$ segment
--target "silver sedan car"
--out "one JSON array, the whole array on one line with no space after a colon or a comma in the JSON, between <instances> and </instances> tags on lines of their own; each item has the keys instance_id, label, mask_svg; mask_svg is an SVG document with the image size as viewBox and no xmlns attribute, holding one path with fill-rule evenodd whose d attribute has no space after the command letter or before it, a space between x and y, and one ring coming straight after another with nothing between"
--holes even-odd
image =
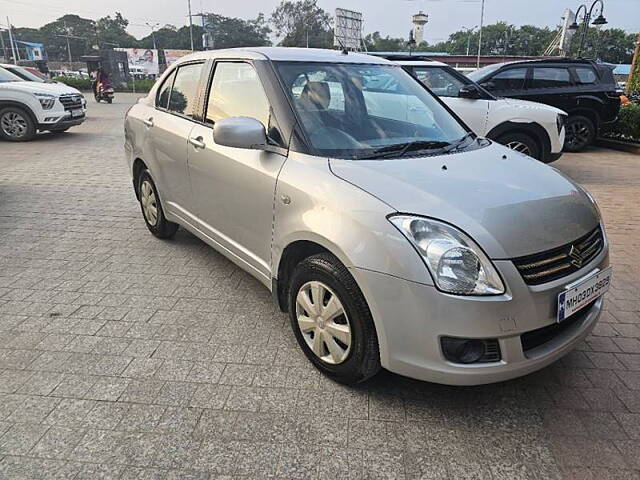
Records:
<instances>
[{"instance_id":1,"label":"silver sedan car","mask_svg":"<svg viewBox=\"0 0 640 480\"><path fill-rule=\"evenodd\" d=\"M608 244L596 203L587 192L551 167L475 135L447 106L398 66L373 56L325 50L282 48L247 48L193 53L170 67L147 96L131 108L125 120L126 152L135 191L148 229L158 238L168 239L182 226L240 266L269 288L277 305L288 314L300 347L316 367L336 381L355 384L372 376L382 367L409 377L446 384L470 385L506 380L540 369L566 354L592 330L603 308L603 295L609 287Z\"/></svg>"}]
</instances>

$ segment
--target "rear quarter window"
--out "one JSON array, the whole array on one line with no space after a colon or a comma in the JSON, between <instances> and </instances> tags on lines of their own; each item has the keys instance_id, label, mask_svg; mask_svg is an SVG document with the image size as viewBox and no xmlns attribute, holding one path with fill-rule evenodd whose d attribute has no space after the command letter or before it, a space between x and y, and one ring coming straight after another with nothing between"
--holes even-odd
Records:
<instances>
[{"instance_id":1,"label":"rear quarter window","mask_svg":"<svg viewBox=\"0 0 640 480\"><path fill-rule=\"evenodd\" d=\"M596 73L592 68L588 67L576 67L575 70L576 82L580 85L586 85L593 84L597 83L598 79Z\"/></svg>"}]
</instances>

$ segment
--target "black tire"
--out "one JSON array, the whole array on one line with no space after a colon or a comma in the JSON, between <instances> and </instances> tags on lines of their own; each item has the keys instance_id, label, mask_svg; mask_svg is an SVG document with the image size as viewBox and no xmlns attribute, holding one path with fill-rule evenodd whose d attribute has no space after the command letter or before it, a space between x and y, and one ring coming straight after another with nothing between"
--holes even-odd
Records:
<instances>
[{"instance_id":1,"label":"black tire","mask_svg":"<svg viewBox=\"0 0 640 480\"><path fill-rule=\"evenodd\" d=\"M539 145L533 137L524 133L516 132L509 133L509 132L502 135L496 139L497 142L508 147L509 148L529 156L538 160L541 160L541 153Z\"/></svg>"},{"instance_id":2,"label":"black tire","mask_svg":"<svg viewBox=\"0 0 640 480\"><path fill-rule=\"evenodd\" d=\"M0 138L10 141L19 142L29 141L35 137L37 131L36 126L30 115L23 109L18 107L10 106L0 109ZM15 122L20 122L19 130L14 130L15 126Z\"/></svg>"},{"instance_id":3,"label":"black tire","mask_svg":"<svg viewBox=\"0 0 640 480\"><path fill-rule=\"evenodd\" d=\"M596 135L596 128L592 120L584 116L578 115L568 117L565 128L566 132L564 147L564 150L570 152L578 152L583 150L592 143Z\"/></svg>"},{"instance_id":4,"label":"black tire","mask_svg":"<svg viewBox=\"0 0 640 480\"><path fill-rule=\"evenodd\" d=\"M291 277L288 302L288 306L292 328L300 346L309 360L323 373L339 383L352 384L362 382L375 375L380 369L380 357L377 336L371 313L364 297L356 282L345 266L334 256L328 253L320 253L307 258L296 266ZM348 354L342 363L334 364L325 362L313 352L305 340L298 324L296 312L296 298L301 288L310 281L322 282L338 297L346 313L344 320L351 328L351 346Z\"/></svg>"},{"instance_id":5,"label":"black tire","mask_svg":"<svg viewBox=\"0 0 640 480\"><path fill-rule=\"evenodd\" d=\"M106 100L108 104L112 104L113 100L113 98L109 97L108 96Z\"/></svg>"},{"instance_id":6,"label":"black tire","mask_svg":"<svg viewBox=\"0 0 640 480\"><path fill-rule=\"evenodd\" d=\"M142 213L146 226L153 235L161 239L167 239L174 236L179 226L175 223L168 221L164 215L157 189L148 170L144 170L140 175L137 186L138 190L138 195ZM149 186L153 193L156 211L155 222L149 218L145 208L143 197L143 188L146 188L145 185Z\"/></svg>"}]
</instances>

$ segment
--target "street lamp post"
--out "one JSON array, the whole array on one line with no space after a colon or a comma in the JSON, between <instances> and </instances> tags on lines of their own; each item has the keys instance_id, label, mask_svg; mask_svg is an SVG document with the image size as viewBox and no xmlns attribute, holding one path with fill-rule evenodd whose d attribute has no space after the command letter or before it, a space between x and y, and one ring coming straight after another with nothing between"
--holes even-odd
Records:
<instances>
[{"instance_id":1,"label":"street lamp post","mask_svg":"<svg viewBox=\"0 0 640 480\"><path fill-rule=\"evenodd\" d=\"M463 26L462 29L463 30L468 33L467 34L467 39L466 56L469 56L470 52L470 46L471 36L473 32L477 27L477 25L469 28Z\"/></svg>"},{"instance_id":2,"label":"street lamp post","mask_svg":"<svg viewBox=\"0 0 640 480\"><path fill-rule=\"evenodd\" d=\"M147 22L146 24L151 30L153 45L153 49L156 50L157 48L156 40L155 35L155 29L160 25L159 23L151 24Z\"/></svg>"},{"instance_id":3,"label":"street lamp post","mask_svg":"<svg viewBox=\"0 0 640 480\"><path fill-rule=\"evenodd\" d=\"M480 58L481 54L482 38L483 29L484 17L485 4L485 0L482 0L481 9L480 27L479 32L478 50L477 55L477 68L480 68Z\"/></svg>"},{"instance_id":4,"label":"street lamp post","mask_svg":"<svg viewBox=\"0 0 640 480\"><path fill-rule=\"evenodd\" d=\"M577 22L578 17L581 11L584 10L583 17L583 29L578 51L577 56L579 57L582 52L591 19L594 13L595 6L600 6L599 14L592 23L592 24L597 26L604 25L608 23L605 17L603 16L604 6L603 0L594 0L589 9L583 4L578 7L576 14L576 20L567 28L576 31L580 28Z\"/></svg>"}]
</instances>

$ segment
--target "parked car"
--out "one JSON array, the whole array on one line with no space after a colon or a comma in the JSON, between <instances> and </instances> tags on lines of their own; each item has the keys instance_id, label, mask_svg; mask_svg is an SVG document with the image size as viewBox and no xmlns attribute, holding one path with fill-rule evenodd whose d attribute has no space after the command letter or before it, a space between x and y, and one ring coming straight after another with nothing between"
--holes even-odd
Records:
<instances>
[{"instance_id":1,"label":"parked car","mask_svg":"<svg viewBox=\"0 0 640 480\"><path fill-rule=\"evenodd\" d=\"M32 139L38 131L48 131L56 133L64 132L73 126L79 125L85 120L84 98L77 90L62 84L54 84L25 81L4 68L0 67L0 138L11 141L27 141Z\"/></svg>"},{"instance_id":2,"label":"parked car","mask_svg":"<svg viewBox=\"0 0 640 480\"><path fill-rule=\"evenodd\" d=\"M171 238L180 224L269 287L276 304L288 313L297 342L311 362L325 374L345 384L363 381L383 367L406 376L446 384L477 384L505 380L537 370L565 355L592 330L603 308L603 294L609 286L608 245L596 202L584 189L547 165L473 134L441 101L395 63L372 56L328 50L259 47L194 53L181 58L165 72L150 92L129 110L125 120L125 149L134 189L148 230L159 239Z\"/></svg>"},{"instance_id":3,"label":"parked car","mask_svg":"<svg viewBox=\"0 0 640 480\"><path fill-rule=\"evenodd\" d=\"M520 100L501 98L496 97L464 75L446 64L413 56L386 56L386 58L399 63L408 72L417 78L434 93L477 134L494 140L510 148L547 163L557 160L561 156L564 142L566 113L561 110L547 105Z\"/></svg>"},{"instance_id":4,"label":"parked car","mask_svg":"<svg viewBox=\"0 0 640 480\"><path fill-rule=\"evenodd\" d=\"M25 81L32 81L42 83L56 83L50 79L45 75L40 72L36 69L29 67L20 66L11 64L0 64L0 67L10 72L19 77Z\"/></svg>"},{"instance_id":5,"label":"parked car","mask_svg":"<svg viewBox=\"0 0 640 480\"><path fill-rule=\"evenodd\" d=\"M580 151L592 143L601 127L616 120L620 107L620 92L613 77L612 66L583 59L561 59L528 60L495 64L480 69L467 76L497 96L515 98L542 103L559 108L568 114L566 129L565 151Z\"/></svg>"}]
</instances>

